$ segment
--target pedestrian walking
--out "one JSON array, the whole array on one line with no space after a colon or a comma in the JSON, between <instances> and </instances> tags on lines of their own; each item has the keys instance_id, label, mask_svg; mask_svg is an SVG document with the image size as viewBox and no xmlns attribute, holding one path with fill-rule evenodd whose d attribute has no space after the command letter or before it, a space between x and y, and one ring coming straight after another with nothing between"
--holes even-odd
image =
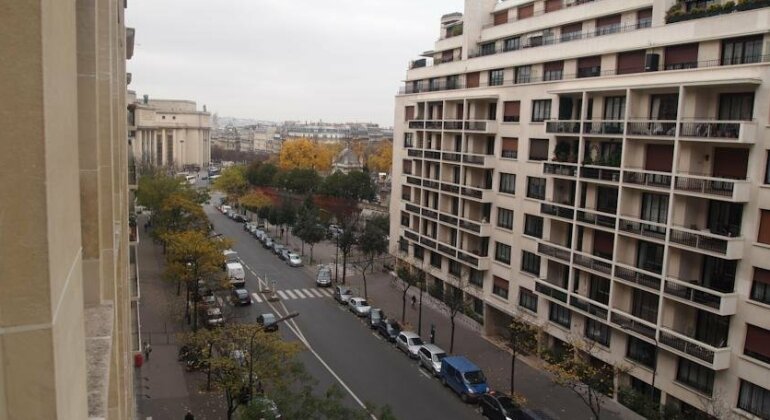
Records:
<instances>
[{"instance_id":1,"label":"pedestrian walking","mask_svg":"<svg viewBox=\"0 0 770 420\"><path fill-rule=\"evenodd\" d=\"M194 420L194 415L188 410L184 418L184 420Z\"/></svg>"},{"instance_id":2,"label":"pedestrian walking","mask_svg":"<svg viewBox=\"0 0 770 420\"><path fill-rule=\"evenodd\" d=\"M150 355L152 351L152 349L151 344L145 341L144 344L144 350L145 360L148 361L150 360Z\"/></svg>"}]
</instances>

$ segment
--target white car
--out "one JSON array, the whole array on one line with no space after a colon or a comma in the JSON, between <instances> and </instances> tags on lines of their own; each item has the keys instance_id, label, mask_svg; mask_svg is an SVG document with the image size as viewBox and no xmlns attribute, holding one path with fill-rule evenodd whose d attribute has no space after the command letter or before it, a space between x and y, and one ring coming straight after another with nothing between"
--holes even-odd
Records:
<instances>
[{"instance_id":1,"label":"white car","mask_svg":"<svg viewBox=\"0 0 770 420\"><path fill-rule=\"evenodd\" d=\"M440 348L433 344L424 344L418 352L421 365L436 376L438 376L441 370L441 361L448 355Z\"/></svg>"},{"instance_id":2,"label":"white car","mask_svg":"<svg viewBox=\"0 0 770 420\"><path fill-rule=\"evenodd\" d=\"M405 352L411 358L416 359L420 356L418 354L419 350L424 344L420 337L416 333L407 331L402 331L396 338L396 347L401 350Z\"/></svg>"},{"instance_id":3,"label":"white car","mask_svg":"<svg viewBox=\"0 0 770 420\"><path fill-rule=\"evenodd\" d=\"M367 316L372 308L367 301L363 298L357 297L349 298L348 302L349 310L355 314L360 317Z\"/></svg>"},{"instance_id":4,"label":"white car","mask_svg":"<svg viewBox=\"0 0 770 420\"><path fill-rule=\"evenodd\" d=\"M289 253L287 260L287 264L292 267L299 267L303 265L302 259L301 258L298 254L294 253Z\"/></svg>"}]
</instances>

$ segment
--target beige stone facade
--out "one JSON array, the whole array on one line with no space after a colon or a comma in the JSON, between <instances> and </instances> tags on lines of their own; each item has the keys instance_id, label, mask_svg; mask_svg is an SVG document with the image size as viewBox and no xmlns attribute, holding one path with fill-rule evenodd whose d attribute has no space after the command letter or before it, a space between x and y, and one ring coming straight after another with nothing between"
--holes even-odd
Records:
<instances>
[{"instance_id":1,"label":"beige stone facade","mask_svg":"<svg viewBox=\"0 0 770 420\"><path fill-rule=\"evenodd\" d=\"M181 169L188 166L205 167L209 165L211 157L211 114L204 110L199 112L194 101L183 100L149 99L143 97L132 101L129 105L135 125L135 134L131 141L133 153L138 162L158 166L167 166Z\"/></svg>"},{"instance_id":2,"label":"beige stone facade","mask_svg":"<svg viewBox=\"0 0 770 420\"><path fill-rule=\"evenodd\" d=\"M4 59L0 65L0 88L5 98L0 120L6 129L3 139L4 152L0 158L0 296L0 419L80 419L91 418L130 419L134 414L131 321L132 307L129 286L129 201L125 63L132 50L133 32L127 33L124 18L125 1L66 0L34 2L1 2L0 7L0 50Z\"/></svg>"},{"instance_id":3,"label":"beige stone facade","mask_svg":"<svg viewBox=\"0 0 770 420\"><path fill-rule=\"evenodd\" d=\"M464 14L445 14L436 46L411 64L395 110L391 251L402 262L426 271L433 292L463 293L484 323L486 335L503 335L513 313L544 327L543 346L558 354L568 341L596 342L595 362L630 365L631 371L616 378L615 385L649 393L653 383L657 400L686 412L746 418L770 418L770 409L760 401L770 399L770 174L768 170L768 110L770 106L770 3L758 1L723 6L724 1L682 2L678 12L674 0L466 0Z\"/></svg>"}]
</instances>

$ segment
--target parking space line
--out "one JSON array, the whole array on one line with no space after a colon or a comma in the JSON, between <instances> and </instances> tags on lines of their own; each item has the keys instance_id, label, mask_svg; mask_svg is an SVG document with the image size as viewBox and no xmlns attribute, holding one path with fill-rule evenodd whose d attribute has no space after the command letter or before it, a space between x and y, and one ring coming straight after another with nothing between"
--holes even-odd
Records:
<instances>
[{"instance_id":1,"label":"parking space line","mask_svg":"<svg viewBox=\"0 0 770 420\"><path fill-rule=\"evenodd\" d=\"M278 290L276 291L281 298L285 300L288 299L287 295L283 292L285 291Z\"/></svg>"},{"instance_id":2,"label":"parking space line","mask_svg":"<svg viewBox=\"0 0 770 420\"><path fill-rule=\"evenodd\" d=\"M298 298L305 299L307 297L302 291L301 289L295 289L294 292L295 293L300 297Z\"/></svg>"},{"instance_id":3,"label":"parking space line","mask_svg":"<svg viewBox=\"0 0 770 420\"><path fill-rule=\"evenodd\" d=\"M380 335L380 334L373 332L372 335L376 338L381 341L383 340L381 336Z\"/></svg>"},{"instance_id":4,"label":"parking space line","mask_svg":"<svg viewBox=\"0 0 770 420\"><path fill-rule=\"evenodd\" d=\"M257 293L252 293L252 296L254 300L258 303L261 303L262 301L262 300Z\"/></svg>"},{"instance_id":5,"label":"parking space line","mask_svg":"<svg viewBox=\"0 0 770 420\"><path fill-rule=\"evenodd\" d=\"M425 377L429 379L432 379L430 375L424 371L420 365L418 365L417 368L420 374L421 374Z\"/></svg>"},{"instance_id":6,"label":"parking space line","mask_svg":"<svg viewBox=\"0 0 770 420\"><path fill-rule=\"evenodd\" d=\"M287 289L283 291L292 299L296 299L296 297L292 291Z\"/></svg>"}]
</instances>

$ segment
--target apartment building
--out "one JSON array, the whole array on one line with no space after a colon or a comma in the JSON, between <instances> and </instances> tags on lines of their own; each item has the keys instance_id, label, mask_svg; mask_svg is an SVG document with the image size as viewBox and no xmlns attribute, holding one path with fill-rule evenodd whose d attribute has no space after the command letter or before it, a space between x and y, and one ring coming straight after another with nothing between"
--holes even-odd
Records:
<instances>
[{"instance_id":1,"label":"apartment building","mask_svg":"<svg viewBox=\"0 0 770 420\"><path fill-rule=\"evenodd\" d=\"M464 12L444 15L434 48L412 63L396 100L391 237L391 251L400 261L426 273L430 292L463 294L484 325L485 335L504 335L513 314L543 327L541 345L553 354L562 353L568 342L581 341L594 345L593 362L628 366L630 371L615 378L615 389L629 387L694 416L770 418L770 171L768 126L770 91L770 1L581 0L466 0Z\"/></svg>"},{"instance_id":2,"label":"apartment building","mask_svg":"<svg viewBox=\"0 0 770 420\"><path fill-rule=\"evenodd\" d=\"M88 1L60 0L40 2L3 2L0 15L0 89L5 99L0 117L4 130L0 160L0 340L0 419L134 419L134 371L131 354L138 349L136 310L137 290L132 284L129 220L129 179L125 65L133 50L134 29L124 27L124 0Z\"/></svg>"},{"instance_id":3,"label":"apartment building","mask_svg":"<svg viewBox=\"0 0 770 420\"><path fill-rule=\"evenodd\" d=\"M160 166L182 168L190 166L207 167L211 159L211 115L205 108L199 111L195 101L168 99L151 99L146 96L136 101L136 95L130 91L129 112L129 120L134 137L131 141L133 153L138 162Z\"/></svg>"}]
</instances>

